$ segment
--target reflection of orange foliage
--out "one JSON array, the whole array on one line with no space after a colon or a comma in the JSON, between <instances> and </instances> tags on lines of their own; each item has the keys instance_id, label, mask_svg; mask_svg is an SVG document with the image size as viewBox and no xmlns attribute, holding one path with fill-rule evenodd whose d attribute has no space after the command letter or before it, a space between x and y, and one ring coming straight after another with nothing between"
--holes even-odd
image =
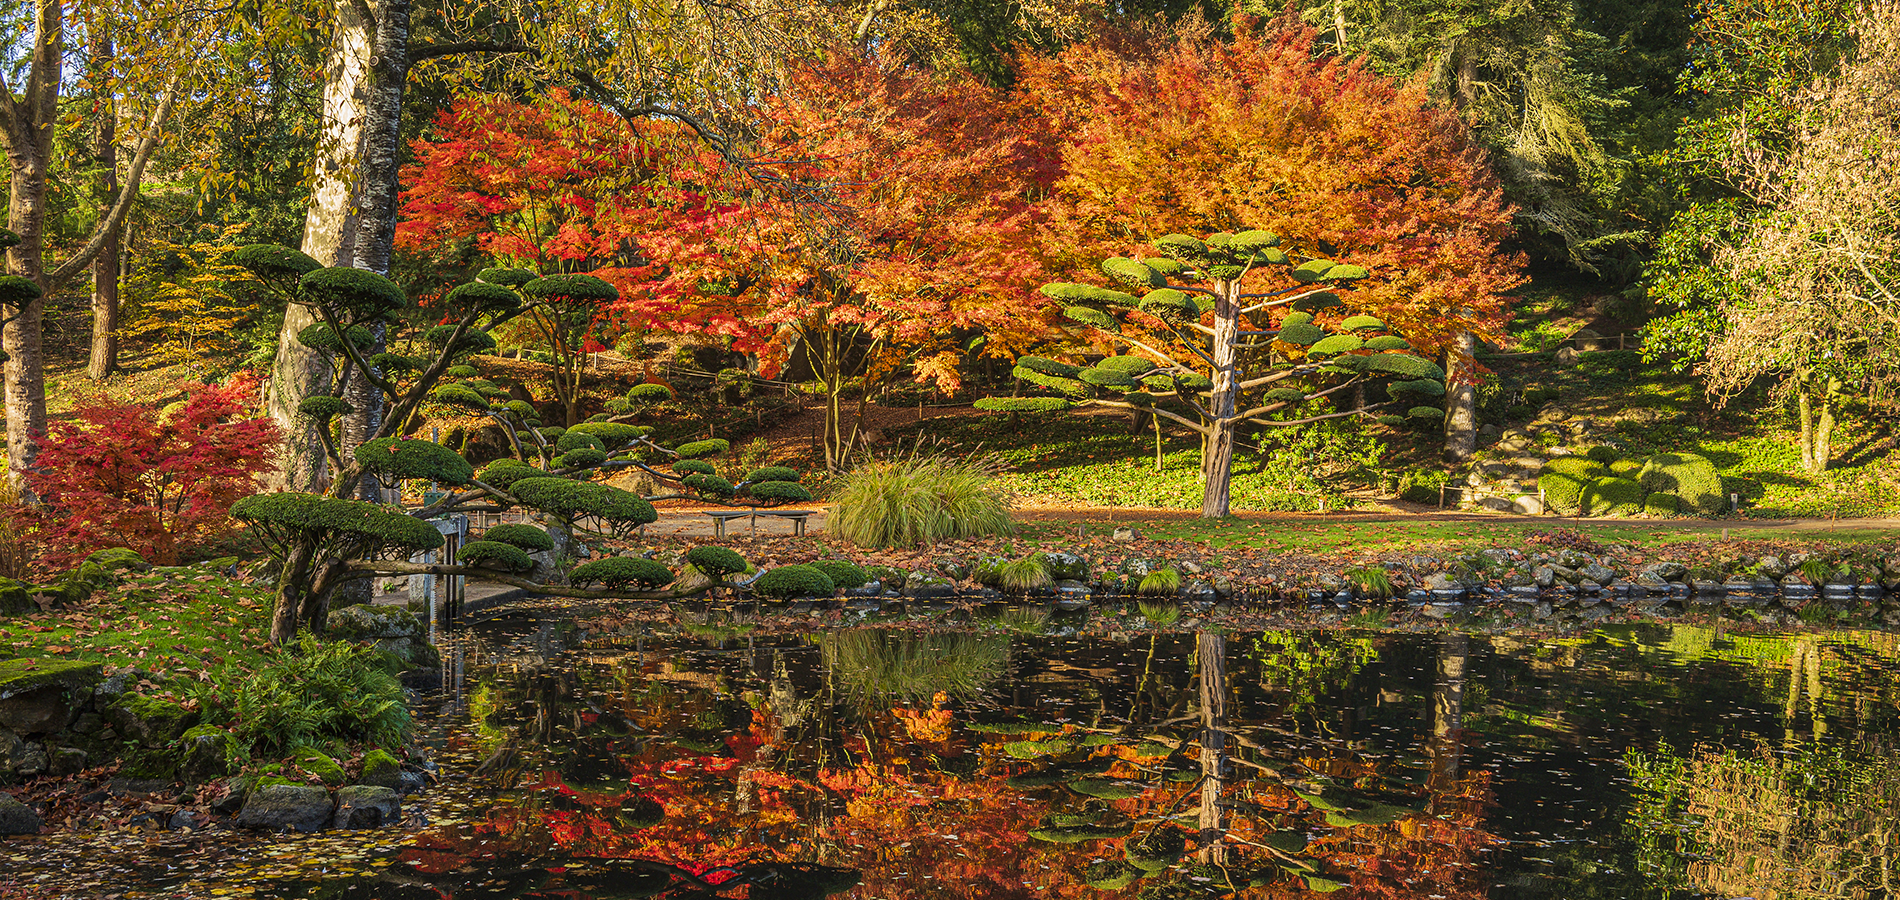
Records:
<instances>
[{"instance_id":1,"label":"reflection of orange foliage","mask_svg":"<svg viewBox=\"0 0 1900 900\"><path fill-rule=\"evenodd\" d=\"M953 715L949 710L938 709L932 710L915 710L904 708L895 708L893 713L903 725L909 735L919 741L934 743L940 743L950 740Z\"/></svg>"},{"instance_id":2,"label":"reflection of orange foliage","mask_svg":"<svg viewBox=\"0 0 1900 900\"><path fill-rule=\"evenodd\" d=\"M1352 891L1335 895L1343 900L1438 897L1447 900L1481 900L1489 895L1490 880L1483 870L1479 852L1497 841L1484 827L1483 812L1491 797L1489 772L1475 772L1458 781L1451 791L1435 795L1436 815L1414 815L1386 825L1366 825L1336 829L1308 845L1307 853L1325 860L1334 871L1351 872Z\"/></svg>"}]
</instances>

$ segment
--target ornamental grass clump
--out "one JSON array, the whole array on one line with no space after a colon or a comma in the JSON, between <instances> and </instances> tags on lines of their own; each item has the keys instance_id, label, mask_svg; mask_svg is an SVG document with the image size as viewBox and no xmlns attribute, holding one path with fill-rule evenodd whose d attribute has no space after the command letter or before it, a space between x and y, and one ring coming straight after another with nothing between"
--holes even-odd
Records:
<instances>
[{"instance_id":1,"label":"ornamental grass clump","mask_svg":"<svg viewBox=\"0 0 1900 900\"><path fill-rule=\"evenodd\" d=\"M1015 593L1026 593L1038 590L1046 590L1054 585L1054 579L1047 558L1039 553L1033 553L1021 558L1004 563L998 569L999 586L1005 591Z\"/></svg>"},{"instance_id":2,"label":"ornamental grass clump","mask_svg":"<svg viewBox=\"0 0 1900 900\"><path fill-rule=\"evenodd\" d=\"M995 482L996 463L980 457L957 459L914 453L905 457L866 461L838 479L827 529L856 545L869 548L924 545L948 540L1008 533L1012 526L1010 494Z\"/></svg>"}]
</instances>

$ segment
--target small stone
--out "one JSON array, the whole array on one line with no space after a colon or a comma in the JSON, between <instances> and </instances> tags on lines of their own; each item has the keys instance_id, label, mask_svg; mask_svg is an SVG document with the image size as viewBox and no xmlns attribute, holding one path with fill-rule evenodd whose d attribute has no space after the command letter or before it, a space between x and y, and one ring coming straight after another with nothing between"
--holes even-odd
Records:
<instances>
[{"instance_id":1,"label":"small stone","mask_svg":"<svg viewBox=\"0 0 1900 900\"><path fill-rule=\"evenodd\" d=\"M1554 587L1558 579L1555 567L1548 565L1539 565L1532 570L1532 580L1537 587L1546 589Z\"/></svg>"},{"instance_id":2,"label":"small stone","mask_svg":"<svg viewBox=\"0 0 1900 900\"><path fill-rule=\"evenodd\" d=\"M19 801L9 794L0 793L0 835L13 835L38 834L43 824L41 817L32 809Z\"/></svg>"},{"instance_id":3,"label":"small stone","mask_svg":"<svg viewBox=\"0 0 1900 900\"><path fill-rule=\"evenodd\" d=\"M52 748L50 763L50 770L53 775L62 776L75 774L84 770L88 761L88 753L83 749L68 747Z\"/></svg>"},{"instance_id":4,"label":"small stone","mask_svg":"<svg viewBox=\"0 0 1900 900\"><path fill-rule=\"evenodd\" d=\"M176 831L197 828L202 824L194 812L181 809L170 816L166 824L168 830Z\"/></svg>"},{"instance_id":5,"label":"small stone","mask_svg":"<svg viewBox=\"0 0 1900 900\"><path fill-rule=\"evenodd\" d=\"M1545 511L1544 503L1542 499L1536 495L1528 494L1521 494L1512 499L1512 511L1524 515L1543 515Z\"/></svg>"},{"instance_id":6,"label":"small stone","mask_svg":"<svg viewBox=\"0 0 1900 900\"><path fill-rule=\"evenodd\" d=\"M1780 558L1770 555L1761 557L1758 561L1755 569L1757 575L1770 579L1779 579L1788 574L1791 567Z\"/></svg>"},{"instance_id":7,"label":"small stone","mask_svg":"<svg viewBox=\"0 0 1900 900\"><path fill-rule=\"evenodd\" d=\"M1579 570L1578 575L1582 578L1599 585L1608 585L1615 577L1615 572L1610 568L1599 563L1592 563Z\"/></svg>"},{"instance_id":8,"label":"small stone","mask_svg":"<svg viewBox=\"0 0 1900 900\"><path fill-rule=\"evenodd\" d=\"M1131 528L1118 526L1112 531L1111 540L1118 543L1127 543L1136 541L1140 539L1140 534Z\"/></svg>"}]
</instances>

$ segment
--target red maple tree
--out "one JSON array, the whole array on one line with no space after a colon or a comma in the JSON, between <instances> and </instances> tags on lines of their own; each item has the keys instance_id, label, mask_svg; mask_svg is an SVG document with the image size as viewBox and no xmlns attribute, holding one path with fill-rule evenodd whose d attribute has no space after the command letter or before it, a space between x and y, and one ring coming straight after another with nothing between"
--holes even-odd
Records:
<instances>
[{"instance_id":1,"label":"red maple tree","mask_svg":"<svg viewBox=\"0 0 1900 900\"><path fill-rule=\"evenodd\" d=\"M257 380L242 376L225 385L187 385L188 399L174 408L160 410L144 404L106 400L78 408L70 420L52 425L30 479L45 505L26 514L41 566L56 572L102 547L127 547L155 564L175 564L184 553L227 524L230 505L258 489L260 477L274 465L273 453L280 436L271 418L252 415L247 405L256 397Z\"/></svg>"}]
</instances>

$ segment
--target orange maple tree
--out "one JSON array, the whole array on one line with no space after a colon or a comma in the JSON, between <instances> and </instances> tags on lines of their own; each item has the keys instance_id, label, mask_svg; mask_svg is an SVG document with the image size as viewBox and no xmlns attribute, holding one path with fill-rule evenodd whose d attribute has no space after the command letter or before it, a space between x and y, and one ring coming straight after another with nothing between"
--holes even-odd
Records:
<instances>
[{"instance_id":1,"label":"orange maple tree","mask_svg":"<svg viewBox=\"0 0 1900 900\"><path fill-rule=\"evenodd\" d=\"M1241 17L1230 41L1199 30L1145 37L1125 31L1076 46L1058 57L1026 60L1023 86L1068 138L1061 155L1065 173L1055 186L1047 245L1078 264L1124 252L1171 233L1194 234L1259 229L1279 235L1305 255L1345 259L1374 273L1352 297L1354 310L1377 316L1423 351L1445 350L1461 331L1496 337L1505 321L1505 293L1521 283L1521 256L1499 250L1510 231L1511 211L1481 152L1453 111L1434 107L1421 83L1396 84L1357 62L1315 52L1316 32L1291 14L1267 21Z\"/></svg>"}]
</instances>

